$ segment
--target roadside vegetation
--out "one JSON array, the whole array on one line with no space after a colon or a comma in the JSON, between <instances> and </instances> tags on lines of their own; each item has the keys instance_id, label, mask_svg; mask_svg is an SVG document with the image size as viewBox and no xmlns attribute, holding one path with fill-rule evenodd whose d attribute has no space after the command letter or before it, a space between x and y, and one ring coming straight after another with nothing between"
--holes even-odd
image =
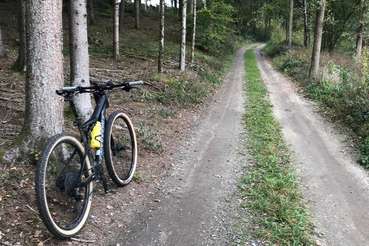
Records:
<instances>
[{"instance_id":1,"label":"roadside vegetation","mask_svg":"<svg viewBox=\"0 0 369 246\"><path fill-rule=\"evenodd\" d=\"M263 83L257 65L255 52L250 50L245 53L246 71L246 111L244 124L248 134L247 147L255 162L247 171L247 173L241 180L239 185L243 200L242 205L250 211L255 221L259 226L254 229L254 238L260 239L265 243L273 245L307 245L312 244L312 226L307 209L303 204L303 200L298 187L298 182L294 171L291 165L291 159L287 147L282 138L280 127L276 120L274 119L270 102L268 98L266 89Z\"/></svg>"},{"instance_id":2,"label":"roadside vegetation","mask_svg":"<svg viewBox=\"0 0 369 246\"><path fill-rule=\"evenodd\" d=\"M348 127L354 132L357 144L361 154L359 162L365 167L369 169L369 102L368 98L369 92L369 74L368 66L369 50L364 50L362 59L357 62L349 54L335 53L323 53L322 60L321 77L316 81L312 81L306 72L309 68L309 62L311 50L303 48L296 48L288 51L282 43L276 44L271 42L265 47L264 52L271 57L276 68L293 78L304 90L305 94L310 98L320 103L323 109L334 122L340 123Z\"/></svg>"}]
</instances>

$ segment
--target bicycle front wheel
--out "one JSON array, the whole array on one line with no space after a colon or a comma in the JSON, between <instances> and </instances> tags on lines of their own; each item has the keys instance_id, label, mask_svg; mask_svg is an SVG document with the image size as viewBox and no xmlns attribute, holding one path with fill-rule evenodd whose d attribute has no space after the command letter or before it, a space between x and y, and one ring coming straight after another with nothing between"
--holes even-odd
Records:
<instances>
[{"instance_id":1,"label":"bicycle front wheel","mask_svg":"<svg viewBox=\"0 0 369 246\"><path fill-rule=\"evenodd\" d=\"M49 231L58 238L62 239L66 239L71 237L78 233L86 223L91 206L93 183L89 182L82 183L91 175L91 167L88 157L85 158L85 150L81 143L74 137L61 134L50 139L42 155L42 159L38 163L36 174L36 198L40 216Z\"/></svg>"},{"instance_id":2,"label":"bicycle front wheel","mask_svg":"<svg viewBox=\"0 0 369 246\"><path fill-rule=\"evenodd\" d=\"M106 128L105 133L104 143L105 149L105 157L107 168L109 175L115 183L119 186L123 186L129 183L132 179L136 168L137 162L137 144L135 132L132 124L128 116L121 112L113 112L109 117Z\"/></svg>"}]
</instances>

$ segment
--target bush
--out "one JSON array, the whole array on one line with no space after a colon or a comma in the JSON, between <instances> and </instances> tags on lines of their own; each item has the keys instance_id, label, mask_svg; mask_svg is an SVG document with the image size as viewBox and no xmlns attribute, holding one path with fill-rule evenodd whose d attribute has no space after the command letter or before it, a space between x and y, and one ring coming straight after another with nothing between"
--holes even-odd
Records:
<instances>
[{"instance_id":1,"label":"bush","mask_svg":"<svg viewBox=\"0 0 369 246\"><path fill-rule=\"evenodd\" d=\"M235 37L235 32L233 28L234 14L234 10L232 5L228 4L221 0L213 0L209 5L208 9L203 9L198 12L198 21L197 42L197 46L201 49L209 52L215 54L222 54L234 51Z\"/></svg>"},{"instance_id":2,"label":"bush","mask_svg":"<svg viewBox=\"0 0 369 246\"><path fill-rule=\"evenodd\" d=\"M268 56L272 58L276 57L277 56L281 55L287 51L286 47L280 43L276 43L272 41L269 41L265 47L264 46L263 52Z\"/></svg>"}]
</instances>

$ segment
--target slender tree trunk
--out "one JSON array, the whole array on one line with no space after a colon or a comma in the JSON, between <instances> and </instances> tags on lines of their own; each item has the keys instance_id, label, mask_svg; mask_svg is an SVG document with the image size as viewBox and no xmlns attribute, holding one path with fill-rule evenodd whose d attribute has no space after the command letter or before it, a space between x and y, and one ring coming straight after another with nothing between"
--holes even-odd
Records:
<instances>
[{"instance_id":1,"label":"slender tree trunk","mask_svg":"<svg viewBox=\"0 0 369 246\"><path fill-rule=\"evenodd\" d=\"M180 61L180 69L181 71L185 71L186 67L186 31L187 19L186 21L187 15L187 0L182 0L182 29L181 34L182 32L181 42Z\"/></svg>"},{"instance_id":2,"label":"slender tree trunk","mask_svg":"<svg viewBox=\"0 0 369 246\"><path fill-rule=\"evenodd\" d=\"M87 30L87 8L85 0L74 0L70 2L70 45L71 57L70 61L71 69L71 84L75 86L81 86L85 87L90 86L89 69L88 37ZM74 97L74 103L77 110L78 116L83 122L88 120L92 113L92 107L91 98L89 94L84 94Z\"/></svg>"},{"instance_id":3,"label":"slender tree trunk","mask_svg":"<svg viewBox=\"0 0 369 246\"><path fill-rule=\"evenodd\" d=\"M138 29L140 28L140 0L134 0L135 2L135 28Z\"/></svg>"},{"instance_id":4,"label":"slender tree trunk","mask_svg":"<svg viewBox=\"0 0 369 246\"><path fill-rule=\"evenodd\" d=\"M207 0L203 0L203 5L204 9L207 9Z\"/></svg>"},{"instance_id":5,"label":"slender tree trunk","mask_svg":"<svg viewBox=\"0 0 369 246\"><path fill-rule=\"evenodd\" d=\"M120 4L119 22L119 27L121 33L123 29L124 20L125 12L125 0L122 0Z\"/></svg>"},{"instance_id":6,"label":"slender tree trunk","mask_svg":"<svg viewBox=\"0 0 369 246\"><path fill-rule=\"evenodd\" d=\"M307 0L303 0L304 14L304 47L307 48L309 44L309 31L310 33L309 29L308 20L308 15Z\"/></svg>"},{"instance_id":7,"label":"slender tree trunk","mask_svg":"<svg viewBox=\"0 0 369 246\"><path fill-rule=\"evenodd\" d=\"M179 7L178 16L181 16L182 14L184 2L184 0L178 0L179 2Z\"/></svg>"},{"instance_id":8,"label":"slender tree trunk","mask_svg":"<svg viewBox=\"0 0 369 246\"><path fill-rule=\"evenodd\" d=\"M360 60L362 55L363 39L364 26L363 23L360 23L360 25L358 29L357 37L356 48L356 58L358 61Z\"/></svg>"},{"instance_id":9,"label":"slender tree trunk","mask_svg":"<svg viewBox=\"0 0 369 246\"><path fill-rule=\"evenodd\" d=\"M89 19L88 19L90 24L95 24L96 22L95 10L94 8L95 4L94 1L96 0L87 0L88 2L87 1L88 9L88 15ZM72 1L74 0L70 0Z\"/></svg>"},{"instance_id":10,"label":"slender tree trunk","mask_svg":"<svg viewBox=\"0 0 369 246\"><path fill-rule=\"evenodd\" d=\"M318 77L320 66L320 58L322 42L322 38L324 23L325 12L326 6L326 0L320 0L320 8L316 16L316 23L314 41L313 50L312 54L311 65L309 73L309 77L315 79L319 78Z\"/></svg>"},{"instance_id":11,"label":"slender tree trunk","mask_svg":"<svg viewBox=\"0 0 369 246\"><path fill-rule=\"evenodd\" d=\"M146 13L148 9L148 0L145 0L145 2L144 9Z\"/></svg>"},{"instance_id":12,"label":"slender tree trunk","mask_svg":"<svg viewBox=\"0 0 369 246\"><path fill-rule=\"evenodd\" d=\"M113 35L113 55L115 62L117 62L120 56L119 51L120 44L119 43L119 16L120 10L119 5L120 7L120 1L118 0L113 0L114 8Z\"/></svg>"},{"instance_id":13,"label":"slender tree trunk","mask_svg":"<svg viewBox=\"0 0 369 246\"><path fill-rule=\"evenodd\" d=\"M2 29L0 25L0 58L3 57L7 56L6 55L6 50L3 40L3 38Z\"/></svg>"},{"instance_id":14,"label":"slender tree trunk","mask_svg":"<svg viewBox=\"0 0 369 246\"><path fill-rule=\"evenodd\" d=\"M365 29L364 23L365 19L365 15L367 12L366 3L365 5L365 0L361 0L361 6L359 22L359 26L357 32L356 52L356 60L359 61L361 60L363 44L364 29Z\"/></svg>"},{"instance_id":15,"label":"slender tree trunk","mask_svg":"<svg viewBox=\"0 0 369 246\"><path fill-rule=\"evenodd\" d=\"M193 64L194 63L195 53L196 35L197 19L197 0L192 0L193 6L193 24L192 42L191 57L191 64Z\"/></svg>"},{"instance_id":16,"label":"slender tree trunk","mask_svg":"<svg viewBox=\"0 0 369 246\"><path fill-rule=\"evenodd\" d=\"M26 95L25 106L24 134L28 136L25 138L31 141L28 146L37 146L45 139L63 131L63 99L56 95L55 91L63 87L64 83L63 68L63 57L62 50L63 46L62 39L62 0L45 1L41 0L27 1L27 28L28 32L27 37L27 52L28 56L27 63Z\"/></svg>"},{"instance_id":17,"label":"slender tree trunk","mask_svg":"<svg viewBox=\"0 0 369 246\"><path fill-rule=\"evenodd\" d=\"M292 46L292 42L293 28L293 22L294 6L294 0L290 0L290 5L289 20L288 37L288 46L291 50Z\"/></svg>"},{"instance_id":18,"label":"slender tree trunk","mask_svg":"<svg viewBox=\"0 0 369 246\"><path fill-rule=\"evenodd\" d=\"M18 56L16 61L14 65L14 68L19 71L26 71L26 22L25 1L23 0L18 0L18 25L19 41L20 39L18 50Z\"/></svg>"},{"instance_id":19,"label":"slender tree trunk","mask_svg":"<svg viewBox=\"0 0 369 246\"><path fill-rule=\"evenodd\" d=\"M162 68L164 53L165 32L165 0L160 0L160 17L161 15L160 24L160 42L159 47L158 66L158 72L160 73L162 72Z\"/></svg>"}]
</instances>

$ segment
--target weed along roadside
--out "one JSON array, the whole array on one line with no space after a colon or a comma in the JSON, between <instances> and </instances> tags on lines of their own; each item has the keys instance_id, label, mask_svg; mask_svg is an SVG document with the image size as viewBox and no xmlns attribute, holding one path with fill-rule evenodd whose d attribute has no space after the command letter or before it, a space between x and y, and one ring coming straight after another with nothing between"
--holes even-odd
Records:
<instances>
[{"instance_id":1,"label":"weed along roadside","mask_svg":"<svg viewBox=\"0 0 369 246\"><path fill-rule=\"evenodd\" d=\"M245 55L246 83L245 87L246 99L246 111L244 123L248 138L247 143L247 147L251 155L255 162L240 181L239 186L242 197L242 206L247 208L251 213L258 227L254 228L252 237L259 239L268 244L277 245L308 245L313 243L312 239L313 227L310 221L308 210L303 204L303 199L298 186L295 172L291 164L291 159L287 147L283 140L280 127L273 116L270 102L257 65L256 56L254 50L248 50Z\"/></svg>"},{"instance_id":2,"label":"weed along roadside","mask_svg":"<svg viewBox=\"0 0 369 246\"><path fill-rule=\"evenodd\" d=\"M368 108L369 106L367 81L368 75L366 70L369 53L365 50L362 62L352 62L352 57L338 53L329 54L325 53L322 54L322 67L320 76L316 81L312 81L306 72L309 68L310 52L308 49L300 48L295 48L289 51L285 49L283 44L277 43L270 41L262 51L271 58L275 68L292 78L303 90L305 95L319 104L321 112L340 126L345 126L344 131L349 133L353 138L356 146L360 153L359 162L364 168L369 168L369 141L368 118ZM362 67L364 70L361 72L357 71Z\"/></svg>"}]
</instances>

